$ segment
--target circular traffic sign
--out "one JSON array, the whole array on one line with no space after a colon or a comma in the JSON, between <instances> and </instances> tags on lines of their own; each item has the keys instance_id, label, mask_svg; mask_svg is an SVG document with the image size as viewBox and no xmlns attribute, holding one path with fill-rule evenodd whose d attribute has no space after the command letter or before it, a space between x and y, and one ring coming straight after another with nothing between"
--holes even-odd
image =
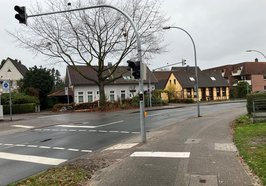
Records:
<instances>
[{"instance_id":1,"label":"circular traffic sign","mask_svg":"<svg viewBox=\"0 0 266 186\"><path fill-rule=\"evenodd\" d=\"M4 90L8 90L9 88L9 83L6 81L4 81L2 85L2 86Z\"/></svg>"}]
</instances>

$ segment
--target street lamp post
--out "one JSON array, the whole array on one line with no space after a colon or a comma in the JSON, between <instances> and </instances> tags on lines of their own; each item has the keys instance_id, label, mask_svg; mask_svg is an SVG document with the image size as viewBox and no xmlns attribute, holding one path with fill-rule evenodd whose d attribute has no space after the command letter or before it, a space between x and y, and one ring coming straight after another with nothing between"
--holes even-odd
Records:
<instances>
[{"instance_id":1,"label":"street lamp post","mask_svg":"<svg viewBox=\"0 0 266 186\"><path fill-rule=\"evenodd\" d=\"M138 57L138 61L142 64L141 43L139 34L136 26L135 25L135 24L129 15L125 12L113 6L109 5L101 4L103 5L97 5L88 7L73 9L66 10L62 11L58 11L45 13L33 15L27 15L25 19L32 17L42 16L55 14L62 13L77 11L89 9L102 8L110 8L115 10L119 12L127 18L127 19L130 23L133 29L136 36L137 47ZM146 141L145 121L144 116L144 95L143 97L142 101L140 98L140 120L141 138L143 143L147 142ZM140 66L141 75L139 81L139 86L140 94L144 94L143 81L143 65L141 65Z\"/></svg>"},{"instance_id":2,"label":"street lamp post","mask_svg":"<svg viewBox=\"0 0 266 186\"><path fill-rule=\"evenodd\" d=\"M265 53L264 55L262 52L261 52L257 50L246 50L246 52L255 52L259 53L266 59Z\"/></svg>"},{"instance_id":3,"label":"street lamp post","mask_svg":"<svg viewBox=\"0 0 266 186\"><path fill-rule=\"evenodd\" d=\"M198 88L199 90L198 83L198 73L197 64L196 49L194 41L191 35L184 29L179 27L173 26L169 26L167 27L163 27L163 29L169 29L173 28L181 30L185 32L190 38L192 42L194 51L195 68L195 80L196 78L195 82L196 80L195 85L196 90L197 102L197 116L200 117L200 113L199 98L199 93Z\"/></svg>"}]
</instances>

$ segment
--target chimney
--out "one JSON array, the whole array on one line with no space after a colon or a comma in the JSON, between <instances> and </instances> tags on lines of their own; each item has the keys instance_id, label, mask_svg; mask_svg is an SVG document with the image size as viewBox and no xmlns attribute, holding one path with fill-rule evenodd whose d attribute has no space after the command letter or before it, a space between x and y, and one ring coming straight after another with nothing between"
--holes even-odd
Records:
<instances>
[{"instance_id":1,"label":"chimney","mask_svg":"<svg viewBox=\"0 0 266 186\"><path fill-rule=\"evenodd\" d=\"M256 59L255 57L255 62L259 62L257 57Z\"/></svg>"}]
</instances>

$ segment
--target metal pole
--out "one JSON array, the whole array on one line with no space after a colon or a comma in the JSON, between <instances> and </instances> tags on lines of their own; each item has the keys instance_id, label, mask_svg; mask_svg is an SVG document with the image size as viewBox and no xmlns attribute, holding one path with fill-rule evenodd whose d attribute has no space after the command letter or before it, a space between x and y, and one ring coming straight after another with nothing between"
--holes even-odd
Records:
<instances>
[{"instance_id":1,"label":"metal pole","mask_svg":"<svg viewBox=\"0 0 266 186\"><path fill-rule=\"evenodd\" d=\"M162 29L167 29L174 28L179 29L183 31L189 36L191 40L193 45L194 53L195 69L195 79L196 77L195 84L196 91L197 101L197 116L200 117L200 112L199 97L199 92L198 88L199 90L198 81L198 75L197 64L196 49L194 41L191 35L184 29L179 27L173 26L169 27L165 27Z\"/></svg>"},{"instance_id":2,"label":"metal pole","mask_svg":"<svg viewBox=\"0 0 266 186\"><path fill-rule=\"evenodd\" d=\"M12 104L11 91L11 80L9 80L9 98L10 112L10 119L12 122Z\"/></svg>"},{"instance_id":3,"label":"metal pole","mask_svg":"<svg viewBox=\"0 0 266 186\"><path fill-rule=\"evenodd\" d=\"M151 79L151 72L149 75L149 89L148 87L149 93L149 103L150 109L152 106L152 101L151 88L151 82L150 77Z\"/></svg>"},{"instance_id":4,"label":"metal pole","mask_svg":"<svg viewBox=\"0 0 266 186\"><path fill-rule=\"evenodd\" d=\"M140 66L141 76L139 82L139 87L140 93L143 93L144 95L143 80L143 69L142 60L141 47L141 43L138 31L133 21L127 13L113 6L109 5L106 5L102 4L104 5L99 5L81 8L62 11L53 12L40 14L32 15L28 15L27 18L39 16L49 15L54 14L70 12L75 11L90 9L106 7L106 8L110 8L116 10L121 13L127 18L131 25L133 29L136 36L138 57L138 61L139 61L141 65ZM146 141L145 121L144 116L144 97L143 95L143 100L140 100L140 122L141 134L142 142L145 143Z\"/></svg>"}]
</instances>

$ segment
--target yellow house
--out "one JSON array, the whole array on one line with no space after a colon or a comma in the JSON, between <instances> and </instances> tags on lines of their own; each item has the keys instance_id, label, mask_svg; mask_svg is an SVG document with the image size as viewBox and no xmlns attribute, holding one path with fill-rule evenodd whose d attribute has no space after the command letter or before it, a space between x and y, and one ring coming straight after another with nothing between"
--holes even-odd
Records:
<instances>
[{"instance_id":1,"label":"yellow house","mask_svg":"<svg viewBox=\"0 0 266 186\"><path fill-rule=\"evenodd\" d=\"M188 70L188 67L176 67L171 71L158 71L154 72L154 74L158 80L158 84L155 89L159 89L164 90L161 96L163 100L187 99L193 99L196 101L197 97L195 91L196 80L194 70L191 66ZM227 81L218 73L214 72L206 72L199 69L198 72L198 83L199 87L198 91L199 95L199 101L223 100L229 100L229 85Z\"/></svg>"}]
</instances>

